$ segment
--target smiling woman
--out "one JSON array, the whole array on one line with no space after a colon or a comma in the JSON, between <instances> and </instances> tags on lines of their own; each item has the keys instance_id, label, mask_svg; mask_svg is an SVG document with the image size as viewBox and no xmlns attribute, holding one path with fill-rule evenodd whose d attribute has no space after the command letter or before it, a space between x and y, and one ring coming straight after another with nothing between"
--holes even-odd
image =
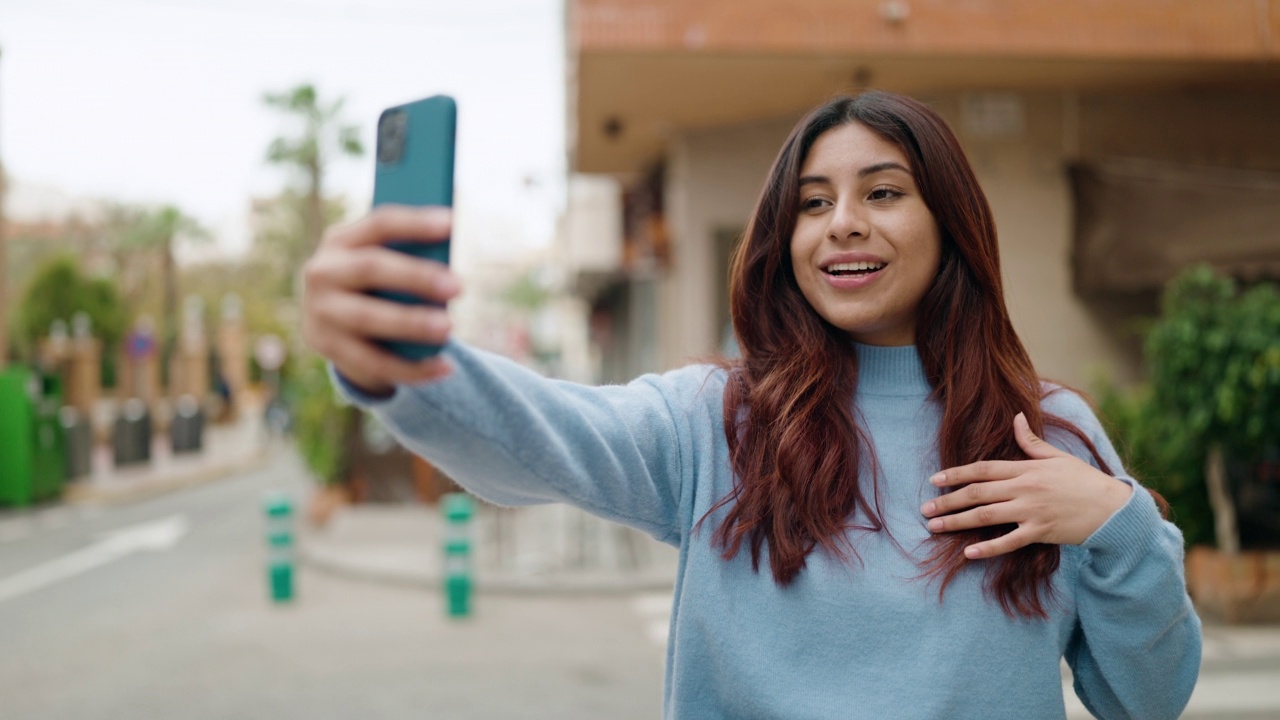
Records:
<instances>
[{"instance_id":1,"label":"smiling woman","mask_svg":"<svg viewBox=\"0 0 1280 720\"><path fill-rule=\"evenodd\" d=\"M873 345L905 345L914 342L916 310L937 272L941 246L937 226L915 183L905 155L899 147L860 123L850 123L826 132L815 141L800 171L800 208L790 245L792 268L805 299L823 319L846 332L857 341Z\"/></svg>"},{"instance_id":2,"label":"smiling woman","mask_svg":"<svg viewBox=\"0 0 1280 720\"><path fill-rule=\"evenodd\" d=\"M305 329L310 342L331 359L338 384L353 401L373 411L411 447L479 496L503 505L566 501L681 548L668 651L665 715L698 718L1063 718L1060 662L1072 665L1077 696L1100 718L1177 718L1190 696L1200 665L1200 626L1182 582L1182 536L1161 517L1159 500L1126 474L1095 416L1080 396L1040 380L1008 318L991 211L956 140L937 114L914 99L871 92L818 107L796 126L774 163L733 264L729 303L742 358L643 377L626 386L590 387L552 380L449 339L444 308L394 306L364 294L369 288L411 289L441 304L460 290L445 267L404 258L381 247L389 238L434 242L448 237L452 219L439 211L387 207L330 235L306 269ZM400 361L378 350L379 337L448 344L438 358L417 365Z\"/></svg>"}]
</instances>

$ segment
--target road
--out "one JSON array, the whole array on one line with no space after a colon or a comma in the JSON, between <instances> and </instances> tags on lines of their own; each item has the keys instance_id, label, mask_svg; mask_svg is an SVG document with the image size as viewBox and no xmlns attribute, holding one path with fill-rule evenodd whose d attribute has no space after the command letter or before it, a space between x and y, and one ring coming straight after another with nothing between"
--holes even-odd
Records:
<instances>
[{"instance_id":1,"label":"road","mask_svg":"<svg viewBox=\"0 0 1280 720\"><path fill-rule=\"evenodd\" d=\"M300 495L307 489L294 461L282 458L266 469L132 505L96 508L58 506L0 514L0 711L0 717L29 719L264 718L655 718L661 716L662 650L634 598L480 597L474 617L464 622L446 621L440 598L424 591L343 580L301 568L296 603L277 607L267 600L261 498L267 490L280 489Z\"/></svg>"},{"instance_id":2,"label":"road","mask_svg":"<svg viewBox=\"0 0 1280 720\"><path fill-rule=\"evenodd\" d=\"M295 458L282 454L265 469L130 505L99 507L48 506L31 511L0 510L0 719L251 718L564 718L652 719L660 716L663 654L670 602L669 592L618 597L480 596L475 617L463 622L445 620L440 596L423 590L344 579L301 568L296 603L277 607L267 600L261 499L267 491L281 490L303 498L308 487ZM1206 627L1206 665L1186 720L1258 720L1280 718L1280 628ZM1069 719L1090 717L1067 690Z\"/></svg>"}]
</instances>

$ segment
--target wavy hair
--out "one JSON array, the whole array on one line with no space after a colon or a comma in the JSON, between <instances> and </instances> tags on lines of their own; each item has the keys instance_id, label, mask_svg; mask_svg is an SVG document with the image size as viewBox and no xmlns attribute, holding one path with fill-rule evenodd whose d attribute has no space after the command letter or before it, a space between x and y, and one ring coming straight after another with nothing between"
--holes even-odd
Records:
<instances>
[{"instance_id":1,"label":"wavy hair","mask_svg":"<svg viewBox=\"0 0 1280 720\"><path fill-rule=\"evenodd\" d=\"M1033 431L1042 438L1047 425L1077 436L1106 473L1111 471L1080 428L1041 409L1043 386L1008 316L1002 289L996 232L990 207L960 146L943 119L925 104L903 96L873 90L854 97L838 97L810 112L791 132L775 161L731 266L730 306L741 357L730 365L723 407L726 438L735 475L734 489L706 514L729 508L712 541L729 560L747 543L757 573L764 544L775 581L786 586L800 574L809 553L819 547L847 560L858 556L846 533L851 528L883 531L874 450L851 405L858 380L856 350L845 332L822 319L802 295L793 272L789 247L798 212L800 169L815 140L827 130L858 122L900 147L910 160L915 181L940 230L942 248L937 277L918 307L915 343L942 417L937 444L942 468L984 460L1027 459L1011 432L1013 416L1023 411ZM987 562L984 589L1010 616L1045 617L1060 556L1058 545L1034 544ZM940 579L939 596L970 561L962 553L966 546L1007 533L1016 526L1006 525L934 535L930 554L922 563L922 577ZM869 498L858 478L864 452L872 476Z\"/></svg>"}]
</instances>

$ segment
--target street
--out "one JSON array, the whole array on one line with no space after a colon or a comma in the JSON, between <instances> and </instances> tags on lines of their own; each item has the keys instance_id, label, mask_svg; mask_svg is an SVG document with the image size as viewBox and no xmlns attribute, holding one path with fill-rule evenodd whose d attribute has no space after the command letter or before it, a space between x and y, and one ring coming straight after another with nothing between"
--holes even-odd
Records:
<instances>
[{"instance_id":1,"label":"street","mask_svg":"<svg viewBox=\"0 0 1280 720\"><path fill-rule=\"evenodd\" d=\"M278 452L264 469L127 505L49 505L31 510L0 510L0 716L6 719L183 718L593 718L660 718L664 651L671 598L669 590L612 594L479 594L474 615L463 622L446 620L441 596L420 587L356 580L300 566L295 603L277 606L268 601L261 501L266 492L282 490L304 499L309 485L294 455ZM1257 720L1280 717L1280 628L1206 626L1205 667L1185 717L1191 720ZM1069 719L1090 718L1064 680Z\"/></svg>"},{"instance_id":2,"label":"street","mask_svg":"<svg viewBox=\"0 0 1280 720\"><path fill-rule=\"evenodd\" d=\"M48 507L0 516L0 717L29 719L152 718L654 718L660 716L663 651L650 637L631 597L479 597L473 618L458 623L445 620L441 599L434 593L335 578L301 568L295 604L275 607L267 600L261 497L269 489L285 489L302 498L307 485L291 458L281 457L263 470L132 505L109 507Z\"/></svg>"}]
</instances>

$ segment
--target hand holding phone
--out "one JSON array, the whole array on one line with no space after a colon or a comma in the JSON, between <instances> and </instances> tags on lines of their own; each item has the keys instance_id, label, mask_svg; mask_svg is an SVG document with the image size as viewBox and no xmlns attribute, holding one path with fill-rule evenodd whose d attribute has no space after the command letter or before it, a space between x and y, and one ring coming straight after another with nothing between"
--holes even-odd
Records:
<instances>
[{"instance_id":1,"label":"hand holding phone","mask_svg":"<svg viewBox=\"0 0 1280 720\"><path fill-rule=\"evenodd\" d=\"M452 206L456 123L456 103L450 96L438 95L385 110L379 119L377 132L376 169L373 205ZM449 238L438 242L394 241L385 244L391 249L447 265L449 261ZM400 340L381 340L378 344L404 359L417 361L434 356L441 350L441 346ZM378 289L372 295L406 304L422 304L428 302L416 294Z\"/></svg>"}]
</instances>

